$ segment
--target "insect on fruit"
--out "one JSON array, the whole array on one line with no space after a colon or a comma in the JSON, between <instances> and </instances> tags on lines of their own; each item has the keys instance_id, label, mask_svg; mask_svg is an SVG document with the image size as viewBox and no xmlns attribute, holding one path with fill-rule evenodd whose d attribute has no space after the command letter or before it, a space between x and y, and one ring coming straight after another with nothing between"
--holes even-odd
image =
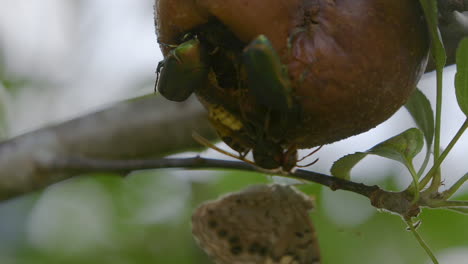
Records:
<instances>
[{"instance_id":1,"label":"insect on fruit","mask_svg":"<svg viewBox=\"0 0 468 264\"><path fill-rule=\"evenodd\" d=\"M251 148L255 164L261 168L270 170L279 168L285 171L290 171L296 166L297 156L297 148L293 146L282 146L280 139L289 123L297 119L298 110L293 97L287 73L271 43L265 36L260 35L244 48L239 62L240 68L240 74L245 73L247 81L240 83L237 95L239 101L236 105L241 113L233 114L220 105L212 104L205 99L204 103L209 111L210 120L223 141L232 148L240 153L242 159ZM253 104L258 104L262 109L253 115L247 111L253 99ZM251 101L244 102L245 95L250 96Z\"/></svg>"},{"instance_id":2,"label":"insect on fruit","mask_svg":"<svg viewBox=\"0 0 468 264\"><path fill-rule=\"evenodd\" d=\"M241 159L245 157L248 153L250 151L249 142L247 142L248 138L239 136L239 134L243 134L243 124L239 119L232 115L226 110L221 106L214 105L209 108L209 119L221 139L230 147L234 150L238 152Z\"/></svg>"},{"instance_id":3,"label":"insect on fruit","mask_svg":"<svg viewBox=\"0 0 468 264\"><path fill-rule=\"evenodd\" d=\"M206 85L208 74L208 68L204 61L205 54L200 42L197 38L193 38L175 47L158 65L157 73L158 75L155 89L168 100L176 101L180 102L186 100L194 91L198 86Z\"/></svg>"},{"instance_id":4,"label":"insect on fruit","mask_svg":"<svg viewBox=\"0 0 468 264\"><path fill-rule=\"evenodd\" d=\"M287 69L282 65L279 57L266 36L260 35L247 45L243 53L243 61L247 74L247 86L249 90L254 96L258 103L270 110L285 113L289 112L293 107L292 91Z\"/></svg>"},{"instance_id":5,"label":"insect on fruit","mask_svg":"<svg viewBox=\"0 0 468 264\"><path fill-rule=\"evenodd\" d=\"M227 194L215 201L204 203L196 209L192 216L192 232L199 246L218 264L247 263L272 264L320 264L320 253L314 228L308 212L314 207L312 199L291 186L274 184L272 185L254 185L239 192Z\"/></svg>"},{"instance_id":6,"label":"insect on fruit","mask_svg":"<svg viewBox=\"0 0 468 264\"><path fill-rule=\"evenodd\" d=\"M161 90L167 89L165 93L185 96L169 96L181 100L193 91L208 111L214 106L222 106L243 125L241 129L233 130L223 124L221 119L213 121L215 129L222 128L221 134L240 150L253 149L255 162L258 166L269 169L277 167L288 170L296 164L295 150L325 145L366 131L385 121L403 105L412 93L425 68L428 58L430 42L421 6L418 1L404 0L253 0L247 1L229 0L219 1L155 0L156 20L158 39L163 43L178 43L186 35L197 36L201 53L205 53L191 65L163 68L161 75L167 73L167 79L174 74L174 83L161 84ZM172 61L176 58L172 48L160 45L165 57ZM189 70L186 79L180 78L184 66L192 69L193 65L201 65L202 71ZM175 82L183 82L183 89Z\"/></svg>"},{"instance_id":7,"label":"insect on fruit","mask_svg":"<svg viewBox=\"0 0 468 264\"><path fill-rule=\"evenodd\" d=\"M247 75L246 87L253 96L259 105L264 108L263 125L255 126L252 134L257 135L254 139L255 143L253 147L253 155L255 163L259 166L266 169L272 169L281 168L285 171L289 171L296 166L297 158L297 148L294 146L290 146L284 149L279 139L284 135L290 121L294 121L298 114L297 104L293 97L290 80L287 71L267 37L260 35L247 45L243 52L243 62Z\"/></svg>"}]
</instances>

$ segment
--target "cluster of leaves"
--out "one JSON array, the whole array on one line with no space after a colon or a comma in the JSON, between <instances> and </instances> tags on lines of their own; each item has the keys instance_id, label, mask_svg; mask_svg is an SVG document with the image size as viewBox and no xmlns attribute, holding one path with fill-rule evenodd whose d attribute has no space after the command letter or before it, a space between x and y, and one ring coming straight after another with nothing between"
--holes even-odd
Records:
<instances>
[{"instance_id":1,"label":"cluster of leaves","mask_svg":"<svg viewBox=\"0 0 468 264\"><path fill-rule=\"evenodd\" d=\"M398 135L383 142L366 151L348 155L338 160L332 167L331 172L334 176L350 180L350 171L359 161L369 154L376 155L402 163L408 170L414 181L404 192L412 197L412 202L416 207L425 206L435 208L445 208L466 213L468 212L468 201L453 201L449 200L468 178L468 172L453 185L443 192L439 192L442 182L440 166L459 139L468 127L468 38L462 40L459 44L456 56L457 72L455 78L455 92L459 107L467 118L446 148L440 153L440 142L442 95L442 84L443 70L446 63L446 54L438 27L438 17L437 2L433 0L419 0L424 10L431 37L431 53L436 65L437 81L437 92L435 116L429 101L418 88L414 93L406 105L406 108L412 116L418 128L411 128ZM431 257L434 263L438 263L433 255L416 232L412 221L412 216L403 216L411 229ZM412 161L421 151L424 145L424 140L426 144L426 154L424 162L417 171ZM433 163L431 168L426 170L432 155Z\"/></svg>"}]
</instances>

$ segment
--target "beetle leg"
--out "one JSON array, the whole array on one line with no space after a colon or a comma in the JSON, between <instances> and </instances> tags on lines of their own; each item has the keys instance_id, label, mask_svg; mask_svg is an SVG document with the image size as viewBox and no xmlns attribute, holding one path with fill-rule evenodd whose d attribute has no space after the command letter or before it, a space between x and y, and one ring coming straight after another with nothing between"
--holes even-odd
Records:
<instances>
[{"instance_id":1,"label":"beetle leg","mask_svg":"<svg viewBox=\"0 0 468 264\"><path fill-rule=\"evenodd\" d=\"M197 142L206 147L212 149L230 157L241 160L245 162L254 166L258 166L255 163L245 158L245 156L237 156L222 149L216 146L209 141L203 137L199 135L195 132L194 133L193 131L192 136Z\"/></svg>"},{"instance_id":2,"label":"beetle leg","mask_svg":"<svg viewBox=\"0 0 468 264\"><path fill-rule=\"evenodd\" d=\"M158 64L157 75L156 90L160 92L163 96L169 100L176 101L184 101L199 87L205 85L208 79L208 66L206 62L206 57L205 52L200 42L196 37L183 43L178 46L169 53L163 61Z\"/></svg>"},{"instance_id":3,"label":"beetle leg","mask_svg":"<svg viewBox=\"0 0 468 264\"><path fill-rule=\"evenodd\" d=\"M282 167L284 171L289 172L297 165L298 153L297 149L295 145L291 145L283 154Z\"/></svg>"},{"instance_id":4,"label":"beetle leg","mask_svg":"<svg viewBox=\"0 0 468 264\"><path fill-rule=\"evenodd\" d=\"M154 91L157 92L157 85L159 81L159 77L163 67L164 67L164 60L163 60L159 62L158 63L156 71L156 80L155 84Z\"/></svg>"},{"instance_id":5,"label":"beetle leg","mask_svg":"<svg viewBox=\"0 0 468 264\"><path fill-rule=\"evenodd\" d=\"M278 144L268 139L264 138L259 138L256 145L252 150L253 157L256 164L261 167L268 170L282 168L283 164L283 151L282 147Z\"/></svg>"}]
</instances>

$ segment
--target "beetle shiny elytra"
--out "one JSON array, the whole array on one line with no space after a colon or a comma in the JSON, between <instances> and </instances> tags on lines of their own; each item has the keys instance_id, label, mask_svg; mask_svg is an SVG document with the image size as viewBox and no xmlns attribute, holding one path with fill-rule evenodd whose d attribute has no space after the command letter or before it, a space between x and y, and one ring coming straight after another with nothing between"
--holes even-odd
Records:
<instances>
[{"instance_id":1,"label":"beetle shiny elytra","mask_svg":"<svg viewBox=\"0 0 468 264\"><path fill-rule=\"evenodd\" d=\"M243 55L243 63L247 72L247 84L250 90L253 94L258 102L262 105L272 110L287 111L292 107L291 87L289 77L277 53L268 39L263 34L254 39L244 50Z\"/></svg>"},{"instance_id":2,"label":"beetle shiny elytra","mask_svg":"<svg viewBox=\"0 0 468 264\"><path fill-rule=\"evenodd\" d=\"M159 63L157 71L158 76L155 89L168 100L180 102L185 100L194 92L196 88L206 84L208 76L208 68L205 62L205 53L202 46L197 38L193 38L179 45L172 50L170 52L163 61Z\"/></svg>"},{"instance_id":3,"label":"beetle shiny elytra","mask_svg":"<svg viewBox=\"0 0 468 264\"><path fill-rule=\"evenodd\" d=\"M266 110L264 116L265 121L263 126L256 126L252 134L256 135L253 150L253 156L256 164L265 169L270 169L281 168L286 171L290 171L296 164L297 158L297 152L295 147L290 147L285 151L281 145L275 138L281 137L285 129L288 125L288 120L293 119L295 112L290 79L284 66L283 66L279 57L268 38L263 35L259 35L244 48L242 59L247 75L247 88L252 95L256 102ZM265 134L265 131L274 131L274 134Z\"/></svg>"}]
</instances>

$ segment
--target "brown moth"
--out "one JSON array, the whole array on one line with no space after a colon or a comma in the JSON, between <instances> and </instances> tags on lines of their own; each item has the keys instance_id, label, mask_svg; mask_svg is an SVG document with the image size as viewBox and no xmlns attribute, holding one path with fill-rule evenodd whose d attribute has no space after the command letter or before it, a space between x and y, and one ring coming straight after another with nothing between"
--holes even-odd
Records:
<instances>
[{"instance_id":1,"label":"brown moth","mask_svg":"<svg viewBox=\"0 0 468 264\"><path fill-rule=\"evenodd\" d=\"M192 217L192 232L197 243L212 259L216 264L320 264L320 254L316 234L308 213L313 207L313 201L307 196L291 186L273 184L271 185L255 185L238 192L228 194L214 201L210 201L203 204L196 209Z\"/></svg>"}]
</instances>

